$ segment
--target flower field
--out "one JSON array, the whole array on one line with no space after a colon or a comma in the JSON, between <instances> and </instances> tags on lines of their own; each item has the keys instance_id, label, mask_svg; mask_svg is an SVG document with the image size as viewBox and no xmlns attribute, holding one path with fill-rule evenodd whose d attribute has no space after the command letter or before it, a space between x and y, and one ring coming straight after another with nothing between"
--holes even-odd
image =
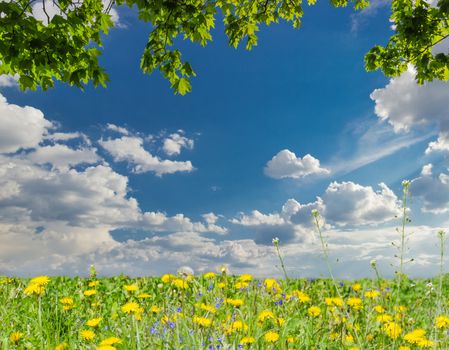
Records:
<instances>
[{"instance_id":1,"label":"flower field","mask_svg":"<svg viewBox=\"0 0 449 350\"><path fill-rule=\"evenodd\" d=\"M4 277L0 279L0 344L3 349L219 349L449 349L448 331L449 327L448 292L449 280L442 276L433 280L410 280L403 276L394 280L370 279L355 281L338 281L326 279L257 279L250 275L231 276L223 273L206 273L197 277L184 274L132 279L124 276L108 278L78 278L38 276L30 280Z\"/></svg>"}]
</instances>

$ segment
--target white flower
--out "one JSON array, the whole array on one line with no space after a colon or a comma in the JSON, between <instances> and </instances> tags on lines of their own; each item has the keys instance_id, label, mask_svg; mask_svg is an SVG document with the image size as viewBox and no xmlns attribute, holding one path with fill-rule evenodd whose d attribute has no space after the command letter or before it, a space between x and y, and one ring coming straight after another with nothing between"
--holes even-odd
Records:
<instances>
[{"instance_id":1,"label":"white flower","mask_svg":"<svg viewBox=\"0 0 449 350\"><path fill-rule=\"evenodd\" d=\"M278 245L280 240L278 239L280 238L276 237L272 239L272 243L275 245Z\"/></svg>"}]
</instances>

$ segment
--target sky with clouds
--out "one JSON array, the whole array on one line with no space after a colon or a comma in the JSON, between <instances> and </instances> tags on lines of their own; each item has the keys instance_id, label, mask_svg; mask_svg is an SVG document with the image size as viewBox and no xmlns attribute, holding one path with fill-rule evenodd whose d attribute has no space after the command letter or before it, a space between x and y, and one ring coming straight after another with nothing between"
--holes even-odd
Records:
<instances>
[{"instance_id":1,"label":"sky with clouds","mask_svg":"<svg viewBox=\"0 0 449 350\"><path fill-rule=\"evenodd\" d=\"M112 79L107 88L86 88L85 92L59 84L51 91L20 92L14 77L0 75L0 274L27 276L38 274L61 275L85 275L92 263L103 276L123 273L134 276L174 273L181 266L190 266L197 274L226 265L232 273L251 273L257 276L282 276L271 239L278 236L289 275L301 277L320 277L328 274L310 211L318 209L335 276L346 278L373 276L369 261L376 259L381 275L390 276L398 262L393 242L398 241L402 204L402 179L411 180L409 204L412 221L408 227L407 258L415 259L406 268L413 277L433 276L439 272L438 230L446 230L449 222L449 84L437 81L420 86L415 84L413 66L399 78L388 79L378 72L366 73L362 57L374 44L384 44L392 33L387 4L378 0L373 7L357 13L350 9L334 9L324 2L305 9L303 27L298 31L284 23L261 29L259 43L252 51L229 48L220 23L213 32L214 41L205 48L179 41L184 55L197 72L192 92L186 96L175 95L159 73L148 76L139 71L139 58L151 28L138 21L133 10L118 8L112 14L117 27L105 39L102 63ZM447 50L449 43L442 43L434 50Z\"/></svg>"}]
</instances>

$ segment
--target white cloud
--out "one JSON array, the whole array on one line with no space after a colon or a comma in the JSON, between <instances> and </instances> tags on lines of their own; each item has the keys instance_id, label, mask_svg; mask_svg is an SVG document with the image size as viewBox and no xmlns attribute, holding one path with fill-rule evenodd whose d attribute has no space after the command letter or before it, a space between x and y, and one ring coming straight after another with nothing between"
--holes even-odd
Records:
<instances>
[{"instance_id":1,"label":"white cloud","mask_svg":"<svg viewBox=\"0 0 449 350\"><path fill-rule=\"evenodd\" d=\"M23 148L32 148L38 146L44 136L52 126L52 123L45 119L43 113L39 110L35 108L27 106L23 107L8 103L5 97L0 94L0 153L13 153Z\"/></svg>"},{"instance_id":2,"label":"white cloud","mask_svg":"<svg viewBox=\"0 0 449 350\"><path fill-rule=\"evenodd\" d=\"M184 148L189 149L193 149L194 145L194 140L188 138L182 135L184 133L181 131L177 133L172 133L169 137L165 138L163 142L163 150L168 156L178 155L181 153L181 149Z\"/></svg>"},{"instance_id":3,"label":"white cloud","mask_svg":"<svg viewBox=\"0 0 449 350\"><path fill-rule=\"evenodd\" d=\"M442 151L446 152L449 151L449 140L448 138L449 134L445 132L446 133L440 133L440 134L437 140L429 143L427 149L426 147L425 154L427 155L433 153L433 152Z\"/></svg>"},{"instance_id":4,"label":"white cloud","mask_svg":"<svg viewBox=\"0 0 449 350\"><path fill-rule=\"evenodd\" d=\"M432 173L432 164L426 164L423 168L420 176L411 181L410 190L411 195L422 200L424 206L420 209L424 212L429 212L435 214L441 214L449 212L449 174L445 173L441 173L434 176Z\"/></svg>"},{"instance_id":5,"label":"white cloud","mask_svg":"<svg viewBox=\"0 0 449 350\"><path fill-rule=\"evenodd\" d=\"M427 126L436 127L439 133L439 137L437 141L430 144L425 153L429 153L433 151L446 149L449 145L447 141L449 134L449 110L446 103L449 99L449 83L437 80L432 81L420 86L415 81L416 70L410 66L408 70L399 77L390 80L389 84L384 88L374 90L370 96L375 102L375 112L380 119L387 121L391 124L396 132L405 131L422 126Z\"/></svg>"},{"instance_id":6,"label":"white cloud","mask_svg":"<svg viewBox=\"0 0 449 350\"><path fill-rule=\"evenodd\" d=\"M26 155L26 157L36 164L50 164L54 167L59 169L72 167L81 164L92 164L98 162L100 159L96 152L96 148L84 148L74 149L65 145L57 144L54 145L39 147L34 151Z\"/></svg>"},{"instance_id":7,"label":"white cloud","mask_svg":"<svg viewBox=\"0 0 449 350\"><path fill-rule=\"evenodd\" d=\"M392 190L382 183L379 184L380 191L375 192L371 186L364 186L351 182L332 182L325 191L323 198L325 209L323 214L327 221L340 226L359 225L375 225L390 221L399 213L400 207L400 203Z\"/></svg>"},{"instance_id":8,"label":"white cloud","mask_svg":"<svg viewBox=\"0 0 449 350\"><path fill-rule=\"evenodd\" d=\"M320 161L309 154L306 155L302 158L298 157L292 152L286 149L279 151L270 161L268 161L264 170L267 176L277 179L289 178L298 179L312 175L324 175L329 174L329 170L320 167Z\"/></svg>"},{"instance_id":9,"label":"white cloud","mask_svg":"<svg viewBox=\"0 0 449 350\"><path fill-rule=\"evenodd\" d=\"M79 138L83 139L87 144L91 144L87 136L82 133L78 132L65 133L61 132L54 132L54 133L46 135L45 135L44 139L54 141L67 141Z\"/></svg>"},{"instance_id":10,"label":"white cloud","mask_svg":"<svg viewBox=\"0 0 449 350\"><path fill-rule=\"evenodd\" d=\"M107 127L108 130L114 131L123 135L129 135L129 131L126 128L118 126L114 124L108 123L106 127Z\"/></svg>"},{"instance_id":11,"label":"white cloud","mask_svg":"<svg viewBox=\"0 0 449 350\"><path fill-rule=\"evenodd\" d=\"M11 75L3 74L1 75L0 76L0 87L16 87L18 86L18 82L19 76L17 75Z\"/></svg>"},{"instance_id":12,"label":"white cloud","mask_svg":"<svg viewBox=\"0 0 449 350\"><path fill-rule=\"evenodd\" d=\"M99 143L104 149L108 151L116 162L125 161L131 164L135 173L153 172L157 175L160 176L177 172L190 172L194 169L192 163L189 161L180 161L162 160L158 157L154 156L143 148L143 140L139 137L132 137L124 136L120 138L104 140L100 140Z\"/></svg>"}]
</instances>

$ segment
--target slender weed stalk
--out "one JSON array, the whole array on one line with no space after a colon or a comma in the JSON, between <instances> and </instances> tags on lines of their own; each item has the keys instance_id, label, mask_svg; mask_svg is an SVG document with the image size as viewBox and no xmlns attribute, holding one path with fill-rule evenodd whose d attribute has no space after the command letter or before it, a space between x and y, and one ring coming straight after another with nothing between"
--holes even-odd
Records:
<instances>
[{"instance_id":1,"label":"slender weed stalk","mask_svg":"<svg viewBox=\"0 0 449 350\"><path fill-rule=\"evenodd\" d=\"M446 239L444 230L438 231L438 235L440 251L440 260L439 279L437 295L437 306L435 312L434 319L442 315L442 308L443 288L444 266L445 240ZM438 349L437 348L437 329L436 325L433 329L433 336L434 350Z\"/></svg>"},{"instance_id":2,"label":"slender weed stalk","mask_svg":"<svg viewBox=\"0 0 449 350\"><path fill-rule=\"evenodd\" d=\"M399 271L396 271L396 287L395 304L398 308L400 303L402 283L405 276L404 271L406 246L407 239L406 228L407 223L411 222L410 218L408 214L407 201L408 195L409 197L410 181L405 179L402 183L403 192L402 201L402 209L401 228L396 230L400 235L399 248L394 242L392 243L399 251L399 256L395 254L395 257L399 258ZM396 337L393 342L393 347L397 346L396 345ZM413 261L413 259L406 261L408 262Z\"/></svg>"},{"instance_id":3,"label":"slender weed stalk","mask_svg":"<svg viewBox=\"0 0 449 350\"><path fill-rule=\"evenodd\" d=\"M407 213L407 198L409 194L410 182L409 180L404 180L402 183L403 190L402 209L402 223L400 233L400 248L399 246L400 253L399 260L400 258L399 271L397 275L398 279L397 284L398 282L398 295L400 292L401 286L404 275L404 271L406 243L406 231L405 231L407 223L411 222L409 217Z\"/></svg>"},{"instance_id":4,"label":"slender weed stalk","mask_svg":"<svg viewBox=\"0 0 449 350\"><path fill-rule=\"evenodd\" d=\"M281 266L286 282L288 282L289 278L287 274L283 258L280 251L279 244L280 241L278 237L276 237L272 239L272 242L276 250L277 255L280 261Z\"/></svg>"},{"instance_id":5,"label":"slender weed stalk","mask_svg":"<svg viewBox=\"0 0 449 350\"><path fill-rule=\"evenodd\" d=\"M339 287L334 277L330 263L329 258L328 244L325 241L322 232L320 222L320 215L317 209L312 210L312 215L316 229L317 229L318 234L321 244L321 246L325 260L328 270L330 276L335 289L338 296L341 300L343 304L344 313L348 320L352 318L346 307L342 294L340 292ZM363 349L362 343L360 338L356 327L352 327L358 344L361 350Z\"/></svg>"}]
</instances>

